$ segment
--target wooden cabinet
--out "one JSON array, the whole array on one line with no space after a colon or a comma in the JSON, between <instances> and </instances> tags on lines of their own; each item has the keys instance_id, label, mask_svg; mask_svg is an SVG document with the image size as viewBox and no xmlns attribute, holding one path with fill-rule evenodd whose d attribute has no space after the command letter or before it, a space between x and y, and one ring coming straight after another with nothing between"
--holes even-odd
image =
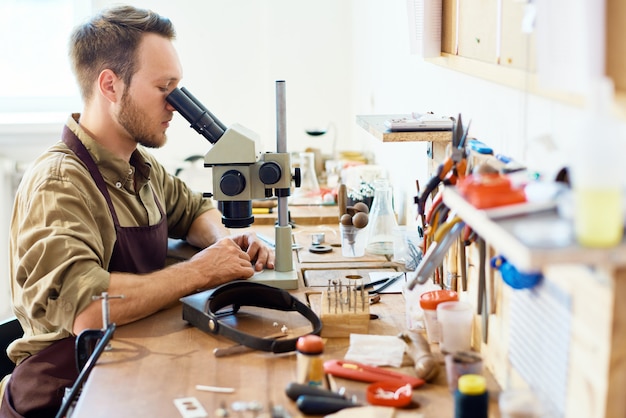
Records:
<instances>
[{"instance_id":1,"label":"wooden cabinet","mask_svg":"<svg viewBox=\"0 0 626 418\"><path fill-rule=\"evenodd\" d=\"M532 26L532 13L527 12L527 2L512 0L465 0L460 2L456 0L442 0L442 53L440 57L427 59L431 63L521 90L576 106L583 106L584 100L580 93L564 91L550 91L539 86L536 75L537 67L536 58L537 44ZM626 43L622 42L626 35L626 3L621 0L603 0L605 2L606 30L604 34L605 42L605 74L614 81L616 93L616 104L619 108L622 117L626 117ZM573 54L579 53L584 46L563 45L563 49ZM565 19L571 15L563 14L560 18ZM602 1L594 2L593 6L600 5Z\"/></svg>"}]
</instances>

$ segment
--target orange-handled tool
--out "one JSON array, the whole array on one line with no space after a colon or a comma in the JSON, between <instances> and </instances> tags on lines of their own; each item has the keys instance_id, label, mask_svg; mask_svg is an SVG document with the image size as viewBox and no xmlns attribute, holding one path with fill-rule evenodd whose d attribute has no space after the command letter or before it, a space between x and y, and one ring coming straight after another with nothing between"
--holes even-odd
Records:
<instances>
[{"instance_id":1,"label":"orange-handled tool","mask_svg":"<svg viewBox=\"0 0 626 418\"><path fill-rule=\"evenodd\" d=\"M375 366L372 366L353 361L333 360L329 360L324 363L324 370L327 374L352 380L367 382L375 382L392 380L410 384L413 388L425 385L425 380L416 377Z\"/></svg>"}]
</instances>

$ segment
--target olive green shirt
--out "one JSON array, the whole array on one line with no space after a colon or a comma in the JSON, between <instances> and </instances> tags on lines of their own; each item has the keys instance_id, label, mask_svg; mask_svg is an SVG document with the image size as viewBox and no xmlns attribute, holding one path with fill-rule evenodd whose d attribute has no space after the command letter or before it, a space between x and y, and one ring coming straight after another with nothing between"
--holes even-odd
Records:
<instances>
[{"instance_id":1,"label":"olive green shirt","mask_svg":"<svg viewBox=\"0 0 626 418\"><path fill-rule=\"evenodd\" d=\"M108 290L110 275L107 270L112 254L116 236L112 217L104 197L98 189L85 164L62 142L58 142L36 159L25 174L17 191L10 230L10 270L13 308L25 331L24 337L14 342L8 350L10 358L18 363L30 355L42 350L52 342L72 335L74 318L92 302L92 297ZM180 179L167 173L154 157L140 147L133 153L130 162L122 160L100 145L81 129L78 123L79 114L74 114L68 120L67 125L83 143L96 163L105 181L121 226L156 225L162 217L155 201L155 195L166 213L169 236L173 238L185 238L192 221L202 213L214 207L212 201L189 189Z\"/></svg>"}]
</instances>

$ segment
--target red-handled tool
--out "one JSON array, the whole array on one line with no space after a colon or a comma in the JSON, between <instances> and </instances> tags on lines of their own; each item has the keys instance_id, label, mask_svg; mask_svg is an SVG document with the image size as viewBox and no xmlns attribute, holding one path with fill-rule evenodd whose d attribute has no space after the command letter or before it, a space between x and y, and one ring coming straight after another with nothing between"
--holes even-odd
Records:
<instances>
[{"instance_id":1,"label":"red-handled tool","mask_svg":"<svg viewBox=\"0 0 626 418\"><path fill-rule=\"evenodd\" d=\"M327 374L348 379L372 383L373 382L397 380L401 382L410 384L413 388L421 386L425 383L425 380L405 374L389 370L352 361L334 360L329 360L324 363L324 370Z\"/></svg>"}]
</instances>

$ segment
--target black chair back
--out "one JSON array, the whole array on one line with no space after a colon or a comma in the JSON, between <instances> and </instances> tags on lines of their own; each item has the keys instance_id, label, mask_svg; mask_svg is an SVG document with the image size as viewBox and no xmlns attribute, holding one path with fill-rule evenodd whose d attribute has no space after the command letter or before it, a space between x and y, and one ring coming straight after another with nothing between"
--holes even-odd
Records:
<instances>
[{"instance_id":1,"label":"black chair back","mask_svg":"<svg viewBox=\"0 0 626 418\"><path fill-rule=\"evenodd\" d=\"M0 323L0 379L7 375L12 373L15 365L7 356L6 350L10 343L23 336L23 330L19 322L15 317L11 319L7 320Z\"/></svg>"}]
</instances>

